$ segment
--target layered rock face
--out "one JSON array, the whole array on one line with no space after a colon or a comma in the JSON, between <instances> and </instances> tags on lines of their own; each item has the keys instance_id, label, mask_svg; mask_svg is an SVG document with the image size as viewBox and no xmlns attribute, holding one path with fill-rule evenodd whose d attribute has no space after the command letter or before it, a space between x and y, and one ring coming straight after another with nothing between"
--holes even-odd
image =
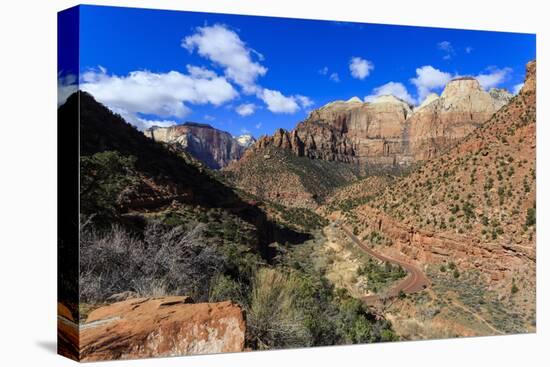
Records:
<instances>
[{"instance_id":1,"label":"layered rock face","mask_svg":"<svg viewBox=\"0 0 550 367\"><path fill-rule=\"evenodd\" d=\"M510 100L511 96L507 91L494 89L489 92L484 91L476 79L468 77L454 79L448 83L440 97L436 99L432 97L429 103L424 102L414 113L408 121L409 154L416 160L425 160L433 158L444 151L487 121L492 115Z\"/></svg>"},{"instance_id":2,"label":"layered rock face","mask_svg":"<svg viewBox=\"0 0 550 367\"><path fill-rule=\"evenodd\" d=\"M226 166L229 162L240 159L249 144L249 139L244 138L240 140L233 138L229 133L214 128L207 124L203 124L188 122L184 124L168 127L153 127L145 131L144 134L156 141L167 143L177 149L186 151L205 164L212 169L219 169Z\"/></svg>"},{"instance_id":3,"label":"layered rock face","mask_svg":"<svg viewBox=\"0 0 550 367\"><path fill-rule=\"evenodd\" d=\"M358 164L362 166L388 168L397 168L406 166L416 161L429 159L439 154L488 120L496 111L510 100L511 96L507 91L494 89L488 92L484 91L476 79L467 77L455 79L449 83L440 97L435 94L430 94L421 105L413 110L409 104L393 96L380 96L369 103L363 103L357 97L347 101L338 101L330 103L312 112L305 121L301 122L291 132L279 128L273 136L263 137L258 142L255 147L260 150L268 146L273 146L291 150L294 154L311 158Z\"/></svg>"},{"instance_id":4,"label":"layered rock face","mask_svg":"<svg viewBox=\"0 0 550 367\"><path fill-rule=\"evenodd\" d=\"M244 347L245 325L242 309L229 301L216 303L203 303L193 304L191 299L187 297L174 296L158 298L135 298L105 306L91 312L85 323L80 326L80 357L82 361L94 361L118 359L135 359L140 358L242 351Z\"/></svg>"},{"instance_id":5,"label":"layered rock face","mask_svg":"<svg viewBox=\"0 0 550 367\"><path fill-rule=\"evenodd\" d=\"M406 162L410 160L401 153L405 151L403 135L405 122L412 112L410 105L392 96L381 96L371 103L363 103L357 97L347 101L338 101L330 103L319 109L312 112L306 120L298 124L295 129L289 132L280 128L272 137L264 137L258 141L256 146L260 149L267 146L274 146L292 150L297 156L304 156L314 159L319 159L349 163L367 163L390 165Z\"/></svg>"}]
</instances>

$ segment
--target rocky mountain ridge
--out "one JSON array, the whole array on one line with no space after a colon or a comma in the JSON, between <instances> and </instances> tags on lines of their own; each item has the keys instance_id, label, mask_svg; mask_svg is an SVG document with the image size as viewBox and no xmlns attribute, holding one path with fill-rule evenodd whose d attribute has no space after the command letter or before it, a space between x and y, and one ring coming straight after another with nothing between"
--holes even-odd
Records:
<instances>
[{"instance_id":1,"label":"rocky mountain ridge","mask_svg":"<svg viewBox=\"0 0 550 367\"><path fill-rule=\"evenodd\" d=\"M191 122L187 122L183 124L166 127L160 127L156 126L146 130L144 134L155 141L166 143L176 150L188 152L197 159L205 163L209 168L218 169L225 167L231 161L240 159L248 147L254 142L254 138L249 135L244 135L234 138L230 133L215 128L210 125L206 124Z\"/></svg>"},{"instance_id":2,"label":"rocky mountain ridge","mask_svg":"<svg viewBox=\"0 0 550 367\"><path fill-rule=\"evenodd\" d=\"M489 119L493 114L510 100L511 95L504 90L492 89L488 92L484 90L476 79L469 77L460 77L449 82L441 95L431 94L416 108L404 101L392 95L382 95L369 102L363 102L356 97L346 101L335 101L311 112L307 119L301 122L291 131L279 129L271 136L263 136L252 149L260 153L266 146L274 146L292 151L296 155L316 159L358 164L362 168L381 168L385 170L400 169L418 161L429 159L440 154Z\"/></svg>"}]
</instances>

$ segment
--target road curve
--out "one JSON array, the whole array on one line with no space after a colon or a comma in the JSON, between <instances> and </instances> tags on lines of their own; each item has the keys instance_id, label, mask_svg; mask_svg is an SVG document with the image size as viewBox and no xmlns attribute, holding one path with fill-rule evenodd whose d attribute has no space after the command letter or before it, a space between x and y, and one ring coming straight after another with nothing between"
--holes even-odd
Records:
<instances>
[{"instance_id":1,"label":"road curve","mask_svg":"<svg viewBox=\"0 0 550 367\"><path fill-rule=\"evenodd\" d=\"M430 285L430 281L421 270L416 265L386 256L375 252L361 241L351 232L343 226L339 226L341 230L352 239L352 241L358 245L360 249L371 256L380 260L399 265L407 271L410 274L404 279L389 290L386 295L389 297L395 297L402 291L408 294L417 292L424 289ZM372 295L370 296L366 296L361 299L368 304L372 304L379 301L379 295Z\"/></svg>"}]
</instances>

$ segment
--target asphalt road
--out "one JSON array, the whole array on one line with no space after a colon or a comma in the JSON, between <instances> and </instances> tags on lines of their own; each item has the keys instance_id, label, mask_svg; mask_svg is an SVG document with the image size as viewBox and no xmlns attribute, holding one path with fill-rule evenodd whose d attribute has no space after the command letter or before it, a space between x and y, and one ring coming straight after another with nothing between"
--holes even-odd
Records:
<instances>
[{"instance_id":1,"label":"asphalt road","mask_svg":"<svg viewBox=\"0 0 550 367\"><path fill-rule=\"evenodd\" d=\"M411 263L396 259L377 253L361 241L351 232L343 226L340 226L343 232L351 238L353 242L357 244L361 249L363 251L373 257L385 262L386 260L390 263L399 265L409 273L407 277L388 290L385 294L386 297L393 297L398 296L401 291L407 294L414 293L422 290L429 286L430 282L420 268ZM365 303L370 304L377 303L381 298L377 295L371 295L362 298Z\"/></svg>"}]
</instances>

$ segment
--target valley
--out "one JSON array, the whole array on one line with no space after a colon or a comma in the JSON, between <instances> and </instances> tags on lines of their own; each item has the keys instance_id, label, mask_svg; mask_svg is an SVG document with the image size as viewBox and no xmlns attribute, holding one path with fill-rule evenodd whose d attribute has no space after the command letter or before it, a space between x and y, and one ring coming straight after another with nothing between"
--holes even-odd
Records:
<instances>
[{"instance_id":1,"label":"valley","mask_svg":"<svg viewBox=\"0 0 550 367\"><path fill-rule=\"evenodd\" d=\"M259 138L236 137L205 124L187 123L167 128L156 127L140 132L85 92L77 92L59 109L60 119L69 119L70 105L81 105L81 192L82 208L79 304L60 303L65 315L59 320L67 340L75 337L71 326L82 320L81 338L86 344L81 356L86 360L137 357L128 340L153 337L155 331L169 333L174 322L199 322L231 323L231 331L222 327L215 332L230 341L233 349L219 349L219 344L151 345L150 355L168 355L176 348L195 353L489 335L532 332L536 329L535 290L536 246L536 184L535 169L536 63L527 65L525 85L515 97L497 90L485 91L474 78L459 78L449 82L440 96L432 96L417 108L393 96L382 96L369 103L355 99L333 102L313 111L290 132L280 128L272 135ZM134 313L134 304L163 316L161 327L140 313ZM109 327L116 324L117 338L102 340ZM120 354L109 354L116 347Z\"/></svg>"}]
</instances>

